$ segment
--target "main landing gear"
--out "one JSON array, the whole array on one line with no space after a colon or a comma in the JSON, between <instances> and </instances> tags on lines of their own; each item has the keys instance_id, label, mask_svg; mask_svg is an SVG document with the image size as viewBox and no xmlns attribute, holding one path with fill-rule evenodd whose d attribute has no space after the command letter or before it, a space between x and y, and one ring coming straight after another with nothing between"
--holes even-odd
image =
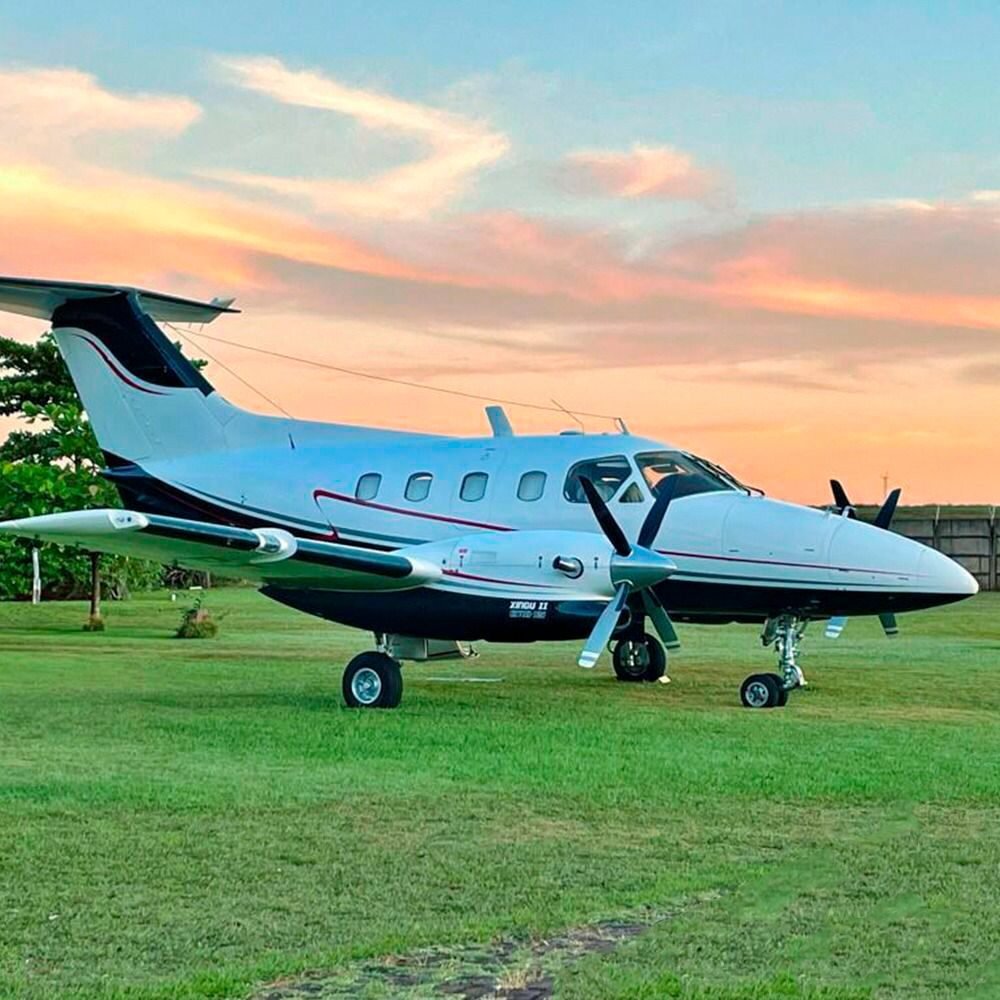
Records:
<instances>
[{"instance_id":1,"label":"main landing gear","mask_svg":"<svg viewBox=\"0 0 1000 1000\"><path fill-rule=\"evenodd\" d=\"M779 673L753 674L745 679L740 690L741 703L748 708L763 708L784 707L792 690L808 685L797 663L798 647L808 622L790 614L785 614L766 621L761 637L762 644L766 647L774 644L777 653Z\"/></svg>"},{"instance_id":2,"label":"main landing gear","mask_svg":"<svg viewBox=\"0 0 1000 1000\"><path fill-rule=\"evenodd\" d=\"M617 641L612 650L614 671L618 679L624 682L652 682L666 679L666 652L658 640L646 633L638 637L627 637Z\"/></svg>"},{"instance_id":3,"label":"main landing gear","mask_svg":"<svg viewBox=\"0 0 1000 1000\"><path fill-rule=\"evenodd\" d=\"M379 651L368 651L360 654L350 661L343 674L342 690L345 703L351 708L394 708L398 706L402 697L403 683L399 662L387 653Z\"/></svg>"}]
</instances>

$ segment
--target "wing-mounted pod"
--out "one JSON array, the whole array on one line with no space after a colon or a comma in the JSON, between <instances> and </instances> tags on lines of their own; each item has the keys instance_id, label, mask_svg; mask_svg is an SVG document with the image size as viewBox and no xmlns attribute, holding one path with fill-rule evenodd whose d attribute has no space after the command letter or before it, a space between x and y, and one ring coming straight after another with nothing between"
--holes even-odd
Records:
<instances>
[{"instance_id":1,"label":"wing-mounted pod","mask_svg":"<svg viewBox=\"0 0 1000 1000\"><path fill-rule=\"evenodd\" d=\"M441 578L441 567L427 560L388 552L361 550L331 541L299 538L282 529L267 526L251 529L124 510L98 509L60 513L0 523L0 533L109 553L130 556L274 584L290 584L317 589L368 591L413 589Z\"/></svg>"},{"instance_id":2,"label":"wing-mounted pod","mask_svg":"<svg viewBox=\"0 0 1000 1000\"><path fill-rule=\"evenodd\" d=\"M298 541L292 534L282 529L273 528L251 529L260 541L255 554L252 558L252 562L256 564L277 562L290 558L296 554L298 547Z\"/></svg>"}]
</instances>

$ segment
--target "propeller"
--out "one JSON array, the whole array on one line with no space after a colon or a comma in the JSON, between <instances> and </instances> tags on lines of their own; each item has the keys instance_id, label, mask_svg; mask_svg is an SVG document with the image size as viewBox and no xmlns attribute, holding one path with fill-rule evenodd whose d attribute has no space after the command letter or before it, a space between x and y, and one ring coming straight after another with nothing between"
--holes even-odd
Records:
<instances>
[{"instance_id":1,"label":"propeller","mask_svg":"<svg viewBox=\"0 0 1000 1000\"><path fill-rule=\"evenodd\" d=\"M835 510L841 515L852 519L856 519L857 515L854 507L851 503L842 484L837 479L830 479L830 485L833 496Z\"/></svg>"},{"instance_id":2,"label":"propeller","mask_svg":"<svg viewBox=\"0 0 1000 1000\"><path fill-rule=\"evenodd\" d=\"M676 649L679 645L677 634L667 612L652 588L673 573L677 568L673 561L651 549L676 490L677 476L670 476L663 481L652 507L644 520L634 545L630 542L592 481L581 475L579 482L598 523L614 550L610 570L614 593L595 624L577 661L581 667L592 668L609 642L631 593L638 592L647 614L667 648Z\"/></svg>"},{"instance_id":3,"label":"propeller","mask_svg":"<svg viewBox=\"0 0 1000 1000\"><path fill-rule=\"evenodd\" d=\"M901 494L901 489L897 488L890 492L873 521L873 526L889 531ZM830 484L834 499L836 509L841 516L856 519L856 512L839 480L831 479ZM825 631L825 637L829 639L837 639L843 631L849 619L845 616L837 616L829 619ZM878 616L885 635L890 638L898 635L898 627L894 613L883 613Z\"/></svg>"}]
</instances>

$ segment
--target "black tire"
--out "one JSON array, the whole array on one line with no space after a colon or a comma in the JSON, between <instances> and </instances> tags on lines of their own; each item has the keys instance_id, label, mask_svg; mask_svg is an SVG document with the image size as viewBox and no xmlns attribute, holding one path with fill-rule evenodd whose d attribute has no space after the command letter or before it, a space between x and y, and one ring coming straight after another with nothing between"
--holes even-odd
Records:
<instances>
[{"instance_id":1,"label":"black tire","mask_svg":"<svg viewBox=\"0 0 1000 1000\"><path fill-rule=\"evenodd\" d=\"M395 708L400 704L403 686L400 663L387 654L375 651L358 654L345 668L342 681L342 690L344 701L349 708Z\"/></svg>"},{"instance_id":2,"label":"black tire","mask_svg":"<svg viewBox=\"0 0 1000 1000\"><path fill-rule=\"evenodd\" d=\"M755 674L747 677L741 686L740 693L741 702L744 707L753 709L772 708L777 706L782 688L779 677L773 674Z\"/></svg>"},{"instance_id":3,"label":"black tire","mask_svg":"<svg viewBox=\"0 0 1000 1000\"><path fill-rule=\"evenodd\" d=\"M666 654L661 644L653 637L647 634L640 640L618 640L613 649L613 665L618 680L632 683L656 681L665 674L666 667Z\"/></svg>"},{"instance_id":4,"label":"black tire","mask_svg":"<svg viewBox=\"0 0 1000 1000\"><path fill-rule=\"evenodd\" d=\"M649 664L644 675L644 680L648 682L656 682L666 673L667 655L665 650L659 641L647 634L644 638L649 654Z\"/></svg>"},{"instance_id":5,"label":"black tire","mask_svg":"<svg viewBox=\"0 0 1000 1000\"><path fill-rule=\"evenodd\" d=\"M786 707L790 693L789 689L785 687L783 678L776 674L771 676L775 678L778 685L778 696L774 707Z\"/></svg>"}]
</instances>

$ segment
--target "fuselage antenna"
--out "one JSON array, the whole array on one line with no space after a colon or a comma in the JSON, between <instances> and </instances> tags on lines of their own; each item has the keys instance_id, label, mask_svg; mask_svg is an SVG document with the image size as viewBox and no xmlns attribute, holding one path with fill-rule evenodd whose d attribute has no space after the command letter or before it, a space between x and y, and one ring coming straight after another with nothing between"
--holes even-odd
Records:
<instances>
[{"instance_id":1,"label":"fuselage antenna","mask_svg":"<svg viewBox=\"0 0 1000 1000\"><path fill-rule=\"evenodd\" d=\"M551 397L551 401L555 406L566 414L575 422L579 425L581 432L585 432L585 426L583 422L576 414L569 410L555 399Z\"/></svg>"}]
</instances>

